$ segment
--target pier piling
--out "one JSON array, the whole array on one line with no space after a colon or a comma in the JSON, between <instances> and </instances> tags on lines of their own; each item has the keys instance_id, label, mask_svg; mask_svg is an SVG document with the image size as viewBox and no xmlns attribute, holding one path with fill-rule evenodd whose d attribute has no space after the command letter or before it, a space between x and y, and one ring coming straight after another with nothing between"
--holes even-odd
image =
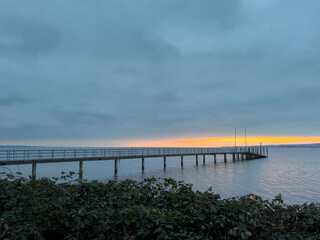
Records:
<instances>
[{"instance_id":1,"label":"pier piling","mask_svg":"<svg viewBox=\"0 0 320 240\"><path fill-rule=\"evenodd\" d=\"M143 157L142 159L142 171L144 171L145 167L145 162Z\"/></svg>"},{"instance_id":2,"label":"pier piling","mask_svg":"<svg viewBox=\"0 0 320 240\"><path fill-rule=\"evenodd\" d=\"M79 177L80 183L82 181L83 177L83 161L79 161Z\"/></svg>"},{"instance_id":3,"label":"pier piling","mask_svg":"<svg viewBox=\"0 0 320 240\"><path fill-rule=\"evenodd\" d=\"M117 159L115 159L114 162L114 174L116 175L118 171L117 163Z\"/></svg>"},{"instance_id":4,"label":"pier piling","mask_svg":"<svg viewBox=\"0 0 320 240\"><path fill-rule=\"evenodd\" d=\"M33 163L32 166L32 178L35 179L36 179L36 163Z\"/></svg>"}]
</instances>

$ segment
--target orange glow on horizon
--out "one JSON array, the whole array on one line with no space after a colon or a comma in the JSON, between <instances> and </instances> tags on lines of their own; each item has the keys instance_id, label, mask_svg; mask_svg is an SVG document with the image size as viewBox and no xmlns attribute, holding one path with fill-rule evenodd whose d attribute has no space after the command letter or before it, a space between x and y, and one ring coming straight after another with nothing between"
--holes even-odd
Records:
<instances>
[{"instance_id":1,"label":"orange glow on horizon","mask_svg":"<svg viewBox=\"0 0 320 240\"><path fill-rule=\"evenodd\" d=\"M215 147L230 146L234 146L235 140L233 137L211 137L213 138L189 139L168 140L158 141L129 141L119 142L116 144L126 147ZM266 137L253 136L251 137L247 137L247 145L259 145L261 141L262 145L269 145L292 144L307 144L320 142L320 137L285 137L287 136L279 137L268 136ZM245 137L237 137L237 146L245 146Z\"/></svg>"}]
</instances>

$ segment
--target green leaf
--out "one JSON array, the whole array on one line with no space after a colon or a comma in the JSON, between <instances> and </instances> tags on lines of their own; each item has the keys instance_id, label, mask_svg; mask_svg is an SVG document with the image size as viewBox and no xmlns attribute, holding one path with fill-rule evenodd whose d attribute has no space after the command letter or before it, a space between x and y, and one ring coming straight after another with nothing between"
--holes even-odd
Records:
<instances>
[{"instance_id":1,"label":"green leaf","mask_svg":"<svg viewBox=\"0 0 320 240\"><path fill-rule=\"evenodd\" d=\"M231 235L235 236L236 234L236 230L234 229L230 229L228 232L229 235Z\"/></svg>"},{"instance_id":2,"label":"green leaf","mask_svg":"<svg viewBox=\"0 0 320 240\"><path fill-rule=\"evenodd\" d=\"M250 237L251 235L252 237L252 233L250 231L246 230L245 232L246 236Z\"/></svg>"}]
</instances>

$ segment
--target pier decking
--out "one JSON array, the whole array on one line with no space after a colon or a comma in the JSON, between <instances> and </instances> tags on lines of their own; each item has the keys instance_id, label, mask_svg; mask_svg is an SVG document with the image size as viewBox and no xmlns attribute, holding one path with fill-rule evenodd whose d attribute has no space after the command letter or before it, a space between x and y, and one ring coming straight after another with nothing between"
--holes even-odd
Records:
<instances>
[{"instance_id":1,"label":"pier decking","mask_svg":"<svg viewBox=\"0 0 320 240\"><path fill-rule=\"evenodd\" d=\"M145 163L145 158L150 158L163 157L163 166L166 168L167 157L175 157L180 156L181 160L181 167L183 167L183 156L195 156L195 162L198 166L199 155L201 156L204 163L207 155L212 156L215 164L217 160L217 155L223 155L224 162L228 161L226 156L231 155L233 161L240 160L246 160L262 158L266 158L268 155L268 148L264 147L233 147L228 148L224 147L225 148L117 148L113 149L109 148L94 149L96 148L86 149L81 148L75 149L29 150L0 150L0 165L9 165L32 164L32 177L36 178L36 165L43 163L74 162L79 162L79 178L82 179L83 173L83 161L114 160L114 173L117 174L118 170L118 160L123 159L132 159L141 158L142 171L144 171Z\"/></svg>"}]
</instances>

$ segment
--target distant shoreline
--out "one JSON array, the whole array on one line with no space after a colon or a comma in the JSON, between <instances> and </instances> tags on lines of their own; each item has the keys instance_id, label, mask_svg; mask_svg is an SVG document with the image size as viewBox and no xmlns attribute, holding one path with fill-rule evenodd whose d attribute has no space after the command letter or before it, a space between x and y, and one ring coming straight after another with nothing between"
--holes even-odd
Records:
<instances>
[{"instance_id":1,"label":"distant shoreline","mask_svg":"<svg viewBox=\"0 0 320 240\"><path fill-rule=\"evenodd\" d=\"M316 143L312 144L293 144L277 145L264 145L265 147L276 148L320 148L320 143Z\"/></svg>"}]
</instances>

